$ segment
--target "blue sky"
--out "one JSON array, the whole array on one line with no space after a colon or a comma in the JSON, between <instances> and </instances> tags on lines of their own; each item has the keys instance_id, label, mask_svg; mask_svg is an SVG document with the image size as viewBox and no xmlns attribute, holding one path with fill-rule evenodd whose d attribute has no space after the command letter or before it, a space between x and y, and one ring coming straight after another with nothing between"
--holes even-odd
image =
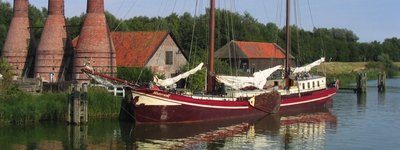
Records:
<instances>
[{"instance_id":1,"label":"blue sky","mask_svg":"<svg viewBox=\"0 0 400 150\"><path fill-rule=\"evenodd\" d=\"M359 37L361 42L382 41L386 38L396 37L400 37L400 0L297 0L297 7L299 19L297 25L307 30L317 27L336 28L345 28L353 31ZM117 16L119 18L129 18L135 16L165 16L174 12L181 14L188 11L194 13L196 5L196 0L105 0L105 9ZM273 22L279 25L283 25L284 15L283 9L284 5L283 0L217 0L217 7L222 8L241 13L248 12L259 21L264 23ZM67 17L78 15L86 11L86 0L65 0L65 10ZM205 9L209 4L208 0L201 0L197 3L198 13L204 13ZM38 7L47 7L47 0L30 0L30 3ZM6 1L11 2L14 0L7 0ZM296 22L293 19L292 23Z\"/></svg>"}]
</instances>

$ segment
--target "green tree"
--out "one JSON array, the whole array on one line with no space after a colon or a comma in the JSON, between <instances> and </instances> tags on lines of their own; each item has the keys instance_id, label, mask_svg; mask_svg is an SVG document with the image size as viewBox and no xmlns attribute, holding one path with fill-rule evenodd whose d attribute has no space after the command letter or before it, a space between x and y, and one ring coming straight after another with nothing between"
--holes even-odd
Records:
<instances>
[{"instance_id":1,"label":"green tree","mask_svg":"<svg viewBox=\"0 0 400 150\"><path fill-rule=\"evenodd\" d=\"M35 43L39 41L41 34L43 30L44 25L47 15L47 9L43 8L41 10L36 7L32 5L29 5L29 12L30 29L32 34L31 36L33 39Z\"/></svg>"},{"instance_id":2,"label":"green tree","mask_svg":"<svg viewBox=\"0 0 400 150\"><path fill-rule=\"evenodd\" d=\"M1 1L0 4L0 12L1 10L0 17L0 56L2 55L2 51L7 34L9 25L10 25L11 21L12 13L12 9L10 3Z\"/></svg>"},{"instance_id":3,"label":"green tree","mask_svg":"<svg viewBox=\"0 0 400 150\"><path fill-rule=\"evenodd\" d=\"M384 53L378 56L378 61L383 64L384 68L382 68L386 71L387 71L389 77L393 77L394 76L396 72L396 68L389 56L389 55Z\"/></svg>"},{"instance_id":4,"label":"green tree","mask_svg":"<svg viewBox=\"0 0 400 150\"><path fill-rule=\"evenodd\" d=\"M85 16L86 15L82 13L80 16L76 16L69 18L66 19L67 31L69 35L70 38L73 39L77 37L80 33L80 30L83 23L83 20Z\"/></svg>"},{"instance_id":5,"label":"green tree","mask_svg":"<svg viewBox=\"0 0 400 150\"><path fill-rule=\"evenodd\" d=\"M383 43L382 44L382 48L384 53L388 54L391 60L396 61L400 61L400 57L399 59L400 53L400 39L395 37L391 38L385 39Z\"/></svg>"}]
</instances>

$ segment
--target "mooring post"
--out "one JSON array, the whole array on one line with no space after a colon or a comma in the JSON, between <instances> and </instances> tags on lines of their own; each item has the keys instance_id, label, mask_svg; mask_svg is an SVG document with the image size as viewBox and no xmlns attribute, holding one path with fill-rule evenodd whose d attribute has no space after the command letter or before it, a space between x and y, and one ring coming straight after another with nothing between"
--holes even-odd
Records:
<instances>
[{"instance_id":1,"label":"mooring post","mask_svg":"<svg viewBox=\"0 0 400 150\"><path fill-rule=\"evenodd\" d=\"M81 109L80 108L81 113L79 114L81 114L80 119L80 123L86 124L88 121L88 98L87 100L88 96L87 97L88 90L88 86L87 84L83 84L82 89L81 97L80 101L80 105Z\"/></svg>"},{"instance_id":2,"label":"mooring post","mask_svg":"<svg viewBox=\"0 0 400 150\"><path fill-rule=\"evenodd\" d=\"M357 82L355 83L357 83L356 92L359 93L366 93L367 80L367 76L366 73L359 73L357 78Z\"/></svg>"},{"instance_id":3,"label":"mooring post","mask_svg":"<svg viewBox=\"0 0 400 150\"><path fill-rule=\"evenodd\" d=\"M125 94L123 95L126 95L122 98L120 111L119 116L119 120L121 121L130 122L134 122L134 118L133 109L131 105L131 100L132 102L133 96L132 89L127 87L125 87L124 90Z\"/></svg>"},{"instance_id":4,"label":"mooring post","mask_svg":"<svg viewBox=\"0 0 400 150\"><path fill-rule=\"evenodd\" d=\"M72 110L71 112L72 108L73 96L74 96L73 94L75 90L74 85L70 85L69 89L68 102L68 108L67 119L67 123L72 123L72 116L71 118L72 114Z\"/></svg>"},{"instance_id":5,"label":"mooring post","mask_svg":"<svg viewBox=\"0 0 400 150\"><path fill-rule=\"evenodd\" d=\"M363 93L366 93L367 89L367 74L365 73L363 73L363 83L362 81L363 85Z\"/></svg>"},{"instance_id":6,"label":"mooring post","mask_svg":"<svg viewBox=\"0 0 400 150\"><path fill-rule=\"evenodd\" d=\"M70 88L71 92L69 99L68 106L68 111L67 122L71 124L79 125L82 124L86 124L88 121L88 101L87 99L88 85L86 84L81 85L77 84L73 84L72 88Z\"/></svg>"},{"instance_id":7,"label":"mooring post","mask_svg":"<svg viewBox=\"0 0 400 150\"><path fill-rule=\"evenodd\" d=\"M75 87L73 102L73 106L72 110L73 115L72 119L73 117L72 123L77 124L81 123L79 122L80 118L80 94L81 88L79 84L76 84Z\"/></svg>"},{"instance_id":8,"label":"mooring post","mask_svg":"<svg viewBox=\"0 0 400 150\"><path fill-rule=\"evenodd\" d=\"M378 78L378 91L380 92L384 92L386 88L386 73L384 72L380 72Z\"/></svg>"}]
</instances>

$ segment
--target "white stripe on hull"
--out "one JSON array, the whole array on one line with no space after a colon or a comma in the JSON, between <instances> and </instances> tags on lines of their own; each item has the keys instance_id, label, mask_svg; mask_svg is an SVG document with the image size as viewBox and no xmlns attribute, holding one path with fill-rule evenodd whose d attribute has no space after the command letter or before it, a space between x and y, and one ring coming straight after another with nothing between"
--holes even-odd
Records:
<instances>
[{"instance_id":1,"label":"white stripe on hull","mask_svg":"<svg viewBox=\"0 0 400 150\"><path fill-rule=\"evenodd\" d=\"M166 98L159 97L144 93L138 92L135 91L134 93L138 95L139 95L139 100L143 97L143 101L140 102L140 104L138 100L138 104L151 105L156 106L166 106L163 104L167 104L167 106L186 105L198 107L212 108L223 109L247 109L250 107L246 106L216 106L210 105L198 104L186 102L178 101ZM146 101L144 101L149 99L150 101L150 103ZM159 102L161 103L158 103Z\"/></svg>"},{"instance_id":2,"label":"white stripe on hull","mask_svg":"<svg viewBox=\"0 0 400 150\"><path fill-rule=\"evenodd\" d=\"M331 97L336 94L334 93L335 94L331 94L327 96L318 98L305 101L296 102L284 104L279 105L282 106L280 107L295 105L301 104L308 103L312 102L317 101Z\"/></svg>"},{"instance_id":3,"label":"white stripe on hull","mask_svg":"<svg viewBox=\"0 0 400 150\"><path fill-rule=\"evenodd\" d=\"M178 106L182 104L170 102L157 98L155 98L148 96L139 96L138 101L136 104L136 105L140 105L142 104L148 106L156 106L160 105L165 106Z\"/></svg>"}]
</instances>

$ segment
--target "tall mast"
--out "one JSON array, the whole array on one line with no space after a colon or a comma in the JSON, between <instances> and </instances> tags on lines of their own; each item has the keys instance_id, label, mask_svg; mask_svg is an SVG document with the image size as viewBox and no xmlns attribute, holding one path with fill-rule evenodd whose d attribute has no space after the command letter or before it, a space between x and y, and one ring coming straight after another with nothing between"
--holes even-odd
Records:
<instances>
[{"instance_id":1,"label":"tall mast","mask_svg":"<svg viewBox=\"0 0 400 150\"><path fill-rule=\"evenodd\" d=\"M291 39L290 22L290 0L287 0L286 3L286 45L285 62L285 79L289 79L290 71L290 67L289 63L290 63L289 59L289 55L291 47L291 42L290 44ZM289 84L287 80L286 84L288 84ZM286 85L288 86L290 85Z\"/></svg>"},{"instance_id":2,"label":"tall mast","mask_svg":"<svg viewBox=\"0 0 400 150\"><path fill-rule=\"evenodd\" d=\"M215 84L215 80L214 61L214 47L215 29L215 0L210 0L210 25L209 46L209 61L208 65L207 84L207 93L213 93L214 91Z\"/></svg>"}]
</instances>

